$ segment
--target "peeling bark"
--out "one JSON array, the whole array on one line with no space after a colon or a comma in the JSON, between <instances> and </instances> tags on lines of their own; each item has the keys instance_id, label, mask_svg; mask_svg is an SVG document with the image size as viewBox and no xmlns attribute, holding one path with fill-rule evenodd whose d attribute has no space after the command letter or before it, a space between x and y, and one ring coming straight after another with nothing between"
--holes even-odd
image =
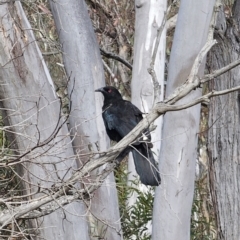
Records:
<instances>
[{"instance_id":1,"label":"peeling bark","mask_svg":"<svg viewBox=\"0 0 240 240\"><path fill-rule=\"evenodd\" d=\"M239 197L240 187L239 182L240 170L239 166L240 162L239 140L240 126L240 112L239 91L224 96L220 96L213 99L209 107L209 117L208 146L210 170L210 180L211 192L215 210L218 229L218 239L224 240L239 239L240 233L240 219L239 215L240 209ZM216 69L218 69L239 58L240 50L239 44L240 10L240 1L237 0L232 10L233 18L226 18L222 8L219 14L218 21L215 33L215 37L219 43L211 50L208 59L208 67L210 72ZM231 88L240 85L240 68L238 67L230 71L213 80L209 83L209 90L221 90L227 88Z\"/></svg>"},{"instance_id":2,"label":"peeling bark","mask_svg":"<svg viewBox=\"0 0 240 240\"><path fill-rule=\"evenodd\" d=\"M102 96L93 91L105 85L104 74L99 49L90 19L88 15L87 8L83 0L72 0L66 4L64 0L58 0L57 2L49 1L50 3L58 33L62 45L64 64L69 80L68 93L71 98L70 129L76 154L79 154L79 166L82 166L89 156L80 156L80 154L88 154L92 152L104 151L109 147L109 142L103 122L101 114L102 108ZM103 238L115 240L121 239L121 228L117 194L115 180L112 172L105 180L101 187L94 193L94 197L88 202L86 202L89 208L89 223L91 227L92 234L91 239ZM94 177L90 180L91 184L95 184L94 175L101 173L104 167L93 173L89 173Z\"/></svg>"},{"instance_id":3,"label":"peeling bark","mask_svg":"<svg viewBox=\"0 0 240 240\"><path fill-rule=\"evenodd\" d=\"M1 83L0 94L9 127L6 131L10 131L14 137L15 143L15 151L19 156L19 168L21 168L21 176L25 194L32 194L38 190L63 182L65 178L70 176L72 168L76 168L75 160L67 127L61 114L61 109L60 102L55 93L53 83L32 32L31 27L25 15L20 2L12 2L0 5L1 32L0 33L0 49L1 53L0 58L1 69L0 73ZM88 229L83 216L85 213L81 203L75 202L47 216L43 217L31 222L32 229L28 229L33 235L37 234L40 238L51 239L77 239L81 233L82 239L87 239ZM39 193L28 198L40 197ZM10 218L14 219L14 211Z\"/></svg>"},{"instance_id":4,"label":"peeling bark","mask_svg":"<svg viewBox=\"0 0 240 240\"><path fill-rule=\"evenodd\" d=\"M199 127L200 105L185 110L173 113L167 113L164 117L162 143L160 157L160 171L162 178L162 183L157 189L154 203L153 228L152 240L158 239L171 240L175 239L182 240L190 239L190 226L191 210L194 190L195 168L197 141L197 134ZM179 11L177 24L174 36L170 59L166 93L166 97L170 96L174 90L187 80L192 68L194 60L206 41L215 0L205 0L200 2L192 0L182 0ZM192 92L176 103L180 104L187 103L201 95L201 91L197 90ZM198 73L199 78L203 74L204 63Z\"/></svg>"},{"instance_id":5,"label":"peeling bark","mask_svg":"<svg viewBox=\"0 0 240 240\"><path fill-rule=\"evenodd\" d=\"M164 30L161 36L161 40L156 52L156 61L154 65L154 69L157 77L156 85L148 71L151 63L158 31L162 23L167 6L167 2L162 0L154 1L141 1L135 0L135 25L134 48L134 55L132 79L131 85L132 93L132 103L138 107L142 112L147 113L152 109L155 103L163 100L164 80L165 54L165 47L166 31ZM154 145L153 150L155 159L158 163L159 157L161 141L162 116L153 123L157 128L151 134ZM128 165L128 170L130 173L128 176L129 185L135 179L136 173L135 166L133 161L132 154L130 154ZM137 197L137 193L129 195L128 204L132 206L135 202ZM147 224L148 232L151 233L152 229L151 224ZM148 188L142 185L140 189L146 192Z\"/></svg>"}]
</instances>

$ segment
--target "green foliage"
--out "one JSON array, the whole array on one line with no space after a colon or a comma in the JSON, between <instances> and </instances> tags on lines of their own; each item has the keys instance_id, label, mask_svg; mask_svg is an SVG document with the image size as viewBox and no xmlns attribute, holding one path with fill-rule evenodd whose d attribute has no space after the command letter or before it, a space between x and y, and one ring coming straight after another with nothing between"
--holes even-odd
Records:
<instances>
[{"instance_id":1,"label":"green foliage","mask_svg":"<svg viewBox=\"0 0 240 240\"><path fill-rule=\"evenodd\" d=\"M130 240L134 239L141 240L150 240L151 236L147 230L147 225L152 219L152 215L154 195L154 188L149 188L147 192L143 192L138 189L138 180L133 181L131 186L127 186L127 181L126 164L121 164L115 172L117 182L117 186L119 201L121 220L123 235L125 240ZM207 176L205 175L195 183L195 191L193 204L192 208L191 227L191 240L212 240L216 239L216 225L214 216L214 212L210 195ZM131 206L128 205L128 200L133 194L137 194L137 198L135 204Z\"/></svg>"},{"instance_id":2,"label":"green foliage","mask_svg":"<svg viewBox=\"0 0 240 240\"><path fill-rule=\"evenodd\" d=\"M122 164L115 172L117 182L117 186L119 201L120 212L122 228L124 239L128 240L132 239L145 240L150 240L151 236L148 231L147 225L152 219L152 214L154 195L154 187L149 187L147 192L143 192L138 189L138 180L133 181L131 186L127 186L127 181L126 164ZM135 204L130 206L128 203L128 200L133 194L137 196Z\"/></svg>"}]
</instances>

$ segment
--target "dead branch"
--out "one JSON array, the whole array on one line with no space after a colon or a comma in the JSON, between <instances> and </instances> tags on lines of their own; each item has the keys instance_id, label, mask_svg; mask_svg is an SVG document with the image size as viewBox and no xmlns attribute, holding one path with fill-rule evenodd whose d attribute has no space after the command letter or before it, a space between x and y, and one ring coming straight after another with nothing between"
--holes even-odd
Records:
<instances>
[{"instance_id":1,"label":"dead branch","mask_svg":"<svg viewBox=\"0 0 240 240\"><path fill-rule=\"evenodd\" d=\"M205 75L204 77L200 79L200 82L203 83L207 82L214 79L215 78L221 75L234 68L240 64L240 59L237 60L222 68L213 72L213 73Z\"/></svg>"},{"instance_id":2,"label":"dead branch","mask_svg":"<svg viewBox=\"0 0 240 240\"><path fill-rule=\"evenodd\" d=\"M169 111L177 111L188 108L200 103L209 103L210 98L240 90L240 86L220 91L213 91L186 104L178 105L173 105L178 101L183 98L193 90L197 88L205 79L209 79L208 74L200 80L197 74L204 57L211 47L215 44L215 40L209 40L206 44L196 58L191 72L189 77L183 85L179 87L163 102L159 102L155 106L145 118L123 139L114 146L110 148L105 154L96 158L96 154L89 155L89 160L69 178L63 182L49 188L41 189L39 191L41 197L37 199L29 200L29 202L19 203L14 202L12 203L7 202L6 199L0 199L0 202L7 206L7 210L0 212L0 229L9 224L15 219L28 218L36 218L51 213L57 209L74 201L81 200L88 200L91 198L91 194L101 185L109 173L113 170L116 165L114 161L121 151L124 149L137 139L141 134L155 119ZM89 175L89 173L103 165L110 162L114 162L107 165L100 175L96 176L94 183L85 183L84 178ZM233 63L231 67L229 65L222 69L215 71L215 74L221 74L239 65L240 61ZM74 185L80 182L85 186L81 190L77 190Z\"/></svg>"},{"instance_id":3,"label":"dead branch","mask_svg":"<svg viewBox=\"0 0 240 240\"><path fill-rule=\"evenodd\" d=\"M100 53L104 56L108 58L111 58L116 60L122 63L131 70L132 70L132 65L126 60L117 55L106 51L101 48L100 49Z\"/></svg>"},{"instance_id":4,"label":"dead branch","mask_svg":"<svg viewBox=\"0 0 240 240\"><path fill-rule=\"evenodd\" d=\"M165 26L167 17L167 12L165 12L163 18L161 25L158 29L157 31L157 35L155 44L152 57L152 62L151 60L150 66L148 69L148 71L151 76L153 81L154 93L154 104L155 104L158 98L159 95L160 97L161 92L160 92L161 90L158 79L157 78L156 73L154 68L155 66L155 62L157 53L161 38L161 36Z\"/></svg>"},{"instance_id":5,"label":"dead branch","mask_svg":"<svg viewBox=\"0 0 240 240\"><path fill-rule=\"evenodd\" d=\"M206 55L211 48L211 47L217 43L217 41L213 39L213 35L215 24L216 26L216 21L219 10L219 2L215 5L215 7L211 21L210 27L206 44L203 47L197 56L195 60L192 68L188 78L185 83L178 87L164 102L169 104L173 104L185 96L189 93L194 89L200 86L201 83L198 74L199 69Z\"/></svg>"},{"instance_id":6,"label":"dead branch","mask_svg":"<svg viewBox=\"0 0 240 240\"><path fill-rule=\"evenodd\" d=\"M17 219L24 218L33 218L42 216L51 213L60 207L77 200L86 200L90 198L90 194L94 192L99 187L100 187L107 175L113 170L117 163L108 164L107 168L96 178L94 184L84 184L85 187L79 191L72 187L79 181L84 183L84 177L94 170L98 168L106 163L113 162L121 151L133 142L147 126L160 116L169 111L177 111L188 108L200 103L209 103L210 98L240 90L240 86L232 88L220 91L214 91L207 94L186 104L180 105L173 105L160 102L156 104L156 105L146 117L123 139L114 146L109 149L104 156L94 159L90 159L80 170L76 172L65 182L56 187L56 186L46 190L42 191L46 196L21 205L17 207L8 207L8 209L0 213L0 229L9 224L13 218ZM189 83L194 90L195 85ZM0 201L5 203L4 198Z\"/></svg>"},{"instance_id":7,"label":"dead branch","mask_svg":"<svg viewBox=\"0 0 240 240\"><path fill-rule=\"evenodd\" d=\"M194 62L192 69L188 78L185 83L184 83L180 86L166 99L165 99L164 103L173 104L177 102L177 101L181 99L188 94L193 90L200 86L200 81L198 77L198 73L199 67L200 67L205 56L210 49L216 42L216 40L211 40L206 43L200 52L197 56Z\"/></svg>"}]
</instances>

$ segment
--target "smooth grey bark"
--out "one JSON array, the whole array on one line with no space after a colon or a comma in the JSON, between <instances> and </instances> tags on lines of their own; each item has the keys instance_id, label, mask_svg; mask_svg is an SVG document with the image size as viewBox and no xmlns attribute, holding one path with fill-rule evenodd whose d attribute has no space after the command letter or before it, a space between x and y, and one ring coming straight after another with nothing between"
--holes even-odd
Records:
<instances>
[{"instance_id":1,"label":"smooth grey bark","mask_svg":"<svg viewBox=\"0 0 240 240\"><path fill-rule=\"evenodd\" d=\"M29 23L19 2L0 4L0 17L1 21L0 42L0 74L1 84L0 91L1 103L3 110L7 116L5 120L9 123L9 130L14 138L15 152L20 155L30 151L21 160L18 167L22 169L21 175L25 194L33 194L39 188L49 187L65 180L72 173L71 169L76 167L76 163L67 127L65 123L56 133L56 127L62 125L64 118L61 117L60 102L55 92L54 86L45 63L38 47ZM79 239L80 234L82 239L88 239L88 228L83 216L85 213L81 203L76 202L65 207L53 213L35 221L31 221L31 225L36 228L32 234L37 234L40 239ZM38 193L28 199L39 197ZM46 141L47 143L41 144Z\"/></svg>"},{"instance_id":2,"label":"smooth grey bark","mask_svg":"<svg viewBox=\"0 0 240 240\"><path fill-rule=\"evenodd\" d=\"M153 106L155 102L163 100L164 78L165 54L165 38L166 32L163 30L161 41L158 48L155 66L155 70L161 91L157 96L157 99L154 99L154 91L159 90L154 88L154 84L150 74L148 73L148 69L152 60L153 50L155 45L158 29L161 25L166 7L166 1L157 0L159 1L140 1L136 0L135 2L136 10L134 44L133 78L131 83L132 95L132 101L142 112L147 113ZM157 128L152 135L152 140L155 144L153 150L156 153L156 161L160 152L161 124L162 120L160 118L155 121ZM134 179L133 178L132 174L136 175L136 173L133 161L129 161L130 180Z\"/></svg>"},{"instance_id":3,"label":"smooth grey bark","mask_svg":"<svg viewBox=\"0 0 240 240\"><path fill-rule=\"evenodd\" d=\"M157 55L154 69L156 73L158 84L161 90L162 91L158 92L159 89L154 89L154 84L150 74L149 75L148 69L152 61L152 57L156 41L158 28L161 26L164 14L167 6L167 2L162 0L152 1L147 0L143 1L135 0L135 24L134 47L134 56L132 78L131 84L132 94L132 103L138 107L142 112L147 113L151 110L155 102L163 100L164 78L165 54L165 48L166 30L163 31L160 43L157 51ZM158 161L160 152L162 121L162 116L153 123L158 127L151 134L154 145L152 150L155 154L155 160ZM132 155L130 154L128 165L128 170L130 173L128 179L130 183L137 175ZM137 193L129 195L128 203L131 207L136 201ZM148 232L152 232L151 224L146 225ZM141 186L141 191L145 191L148 189ZM153 99L156 93L158 99Z\"/></svg>"},{"instance_id":4,"label":"smooth grey bark","mask_svg":"<svg viewBox=\"0 0 240 240\"><path fill-rule=\"evenodd\" d=\"M191 211L194 189L195 167L197 148L197 133L199 128L200 110L200 105L181 111L172 113L167 113L164 117L162 143L160 157L160 171L162 178L162 182L161 186L157 188L155 197L153 215L153 228L152 239L177 240L183 240L190 239L190 223ZM187 79L193 64L194 60L206 41L215 0L194 1L196 0L182 0L180 6L176 28L174 36L169 65L166 97L170 94ZM178 102L179 104L187 103L192 99L201 96L201 90L196 90L185 97ZM203 73L203 65L198 73L200 77Z\"/></svg>"},{"instance_id":5,"label":"smooth grey bark","mask_svg":"<svg viewBox=\"0 0 240 240\"><path fill-rule=\"evenodd\" d=\"M216 215L218 235L217 239L224 240L239 239L240 233L240 220L239 216L240 208L239 196L240 188L239 181L240 183L240 152L239 147L240 137L240 96L238 91L230 94L213 98L209 107L209 116L208 147L210 175L210 184L213 203ZM211 72L222 67L239 58L240 51L239 42L240 12L240 1L237 0L232 10L233 15L231 19L226 19L223 9L220 11L215 33L215 37L219 43L211 50L208 59L208 70ZM220 90L234 87L240 85L240 66L224 74L209 83L209 90Z\"/></svg>"},{"instance_id":6,"label":"smooth grey bark","mask_svg":"<svg viewBox=\"0 0 240 240\"><path fill-rule=\"evenodd\" d=\"M105 151L109 145L109 141L106 133L101 114L102 110L102 98L101 94L95 93L94 90L100 87L105 86L104 75L99 49L90 19L87 10L84 0L72 0L67 2L62 0L56 1L49 1L55 21L60 41L62 45L64 63L67 75L70 79L68 88L71 99L70 130L73 137L73 143L75 150L79 157L79 163L80 167L88 158L88 155L82 157L80 154L88 154L92 152ZM102 186L94 193L94 197L88 202L90 213L89 219L92 232L92 239L99 238L117 240L121 239L121 228L117 194L115 180L112 172L104 182ZM94 177L90 184L94 184Z\"/></svg>"}]
</instances>

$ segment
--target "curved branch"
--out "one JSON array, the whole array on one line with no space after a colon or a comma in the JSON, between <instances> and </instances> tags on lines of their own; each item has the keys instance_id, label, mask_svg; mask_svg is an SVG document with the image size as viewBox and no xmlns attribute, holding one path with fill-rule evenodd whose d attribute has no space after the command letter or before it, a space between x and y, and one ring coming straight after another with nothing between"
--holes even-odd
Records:
<instances>
[{"instance_id":1,"label":"curved branch","mask_svg":"<svg viewBox=\"0 0 240 240\"><path fill-rule=\"evenodd\" d=\"M200 79L196 75L198 69L193 69L191 72L191 78L186 81L183 85L176 89L170 97L163 102L159 102L155 106L145 118L126 136L122 140L112 147L105 153L101 156L97 158L91 156L96 156L98 153L91 155L85 165L76 171L69 179L62 183L40 192L40 193L45 194L40 199L36 199L16 207L11 206L6 210L0 213L0 229L12 222L12 219L31 218L42 216L41 210L45 214L49 214L59 208L73 201L89 199L92 192L102 185L103 181L116 165L115 160L120 153L124 149L132 143L139 137L143 130L147 128L155 119L169 111L176 111L188 108L200 103L209 103L210 98L221 95L230 93L236 91L240 91L240 86L220 91L213 91L199 98L193 100L189 103L181 105L172 105L184 97L201 83ZM84 179L90 172L103 165L110 162L114 162L107 165L105 169L96 178L94 184L86 183ZM199 67L200 63L207 51L214 42L215 41L209 41L196 58L194 66ZM85 187L79 191L75 189L74 185L80 181ZM218 70L219 75L221 71L225 72L227 68ZM1 202L6 203L5 199L0 199ZM234 66L240 65L240 62L234 64ZM229 69L232 69L228 66Z\"/></svg>"},{"instance_id":2,"label":"curved branch","mask_svg":"<svg viewBox=\"0 0 240 240\"><path fill-rule=\"evenodd\" d=\"M105 57L114 59L122 63L126 66L131 70L132 70L132 65L126 60L125 60L117 55L114 54L106 51L101 48L100 47L100 51L101 55L105 56Z\"/></svg>"},{"instance_id":3,"label":"curved branch","mask_svg":"<svg viewBox=\"0 0 240 240\"><path fill-rule=\"evenodd\" d=\"M238 86L233 88L220 91L214 91L194 100L187 104L179 105L169 105L161 102L156 104L156 105L151 111L130 133L114 146L110 148L103 156L95 159L90 158L88 162L78 171L73 174L66 182L58 186L54 186L47 191L49 193L47 196L40 199L36 199L26 204L22 204L18 207L14 207L0 213L0 221L1 229L12 221L13 218L17 219L24 218L34 218L49 214L51 213L60 207L68 204L76 200L83 200L91 198L90 194L100 187L104 180L108 175L115 168L116 164L114 161L120 152L134 141L141 133L147 127L157 118L169 111L177 111L188 108L200 103L209 103L210 98L240 90L240 86ZM95 180L94 184L84 184L84 177L97 168L109 162L113 162L106 167L103 171ZM73 188L73 185L80 181L86 186L82 190L78 191ZM4 202L2 198L0 202ZM46 188L44 192L46 195ZM71 190L74 189L74 192Z\"/></svg>"}]
</instances>

